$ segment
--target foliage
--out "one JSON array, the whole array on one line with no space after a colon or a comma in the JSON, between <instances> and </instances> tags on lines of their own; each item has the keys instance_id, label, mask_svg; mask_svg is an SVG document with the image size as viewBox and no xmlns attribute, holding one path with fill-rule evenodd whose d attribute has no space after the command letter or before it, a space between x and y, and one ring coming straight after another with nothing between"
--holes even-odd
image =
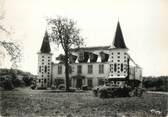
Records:
<instances>
[{"instance_id":1,"label":"foliage","mask_svg":"<svg viewBox=\"0 0 168 117\"><path fill-rule=\"evenodd\" d=\"M10 90L14 89L14 86L11 79L8 78L3 81L2 82L2 87L6 90Z\"/></svg>"},{"instance_id":2,"label":"foliage","mask_svg":"<svg viewBox=\"0 0 168 117\"><path fill-rule=\"evenodd\" d=\"M31 75L30 73L21 71L22 70L12 69L0 69L0 79L2 82L6 80L6 79L10 79L12 83L13 86L15 87L19 87L30 86L32 84L33 78L28 76ZM18 76L19 74L22 78L23 76L23 79L19 79ZM3 87L3 83L0 83L0 87Z\"/></svg>"},{"instance_id":3,"label":"foliage","mask_svg":"<svg viewBox=\"0 0 168 117\"><path fill-rule=\"evenodd\" d=\"M25 81L25 86L30 86L32 83L33 79L32 78L28 76L24 76L23 79L24 83Z\"/></svg>"},{"instance_id":4,"label":"foliage","mask_svg":"<svg viewBox=\"0 0 168 117\"><path fill-rule=\"evenodd\" d=\"M21 81L18 79L14 79L13 82L14 87L18 87L21 86Z\"/></svg>"},{"instance_id":5,"label":"foliage","mask_svg":"<svg viewBox=\"0 0 168 117\"><path fill-rule=\"evenodd\" d=\"M168 93L168 77L166 76L161 76L157 77L144 77L143 80L143 86L149 90L160 91L167 91Z\"/></svg>"},{"instance_id":6,"label":"foliage","mask_svg":"<svg viewBox=\"0 0 168 117\"><path fill-rule=\"evenodd\" d=\"M68 91L70 86L69 79L69 65L70 49L73 47L81 47L79 46L83 45L83 38L81 38L80 34L80 30L77 28L76 23L77 22L75 22L71 19L69 19L61 17L58 17L54 19L52 18L47 19L48 21L48 25L51 31L50 38L51 41L55 42L58 46L61 45L64 51L65 57L64 61L65 67L66 84L66 91Z\"/></svg>"}]
</instances>

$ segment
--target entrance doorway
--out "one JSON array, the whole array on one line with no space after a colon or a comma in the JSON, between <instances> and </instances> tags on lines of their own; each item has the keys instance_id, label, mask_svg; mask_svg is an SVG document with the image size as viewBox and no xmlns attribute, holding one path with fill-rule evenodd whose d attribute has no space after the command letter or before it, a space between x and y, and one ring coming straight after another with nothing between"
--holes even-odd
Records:
<instances>
[{"instance_id":1,"label":"entrance doorway","mask_svg":"<svg viewBox=\"0 0 168 117\"><path fill-rule=\"evenodd\" d=\"M82 79L80 78L75 79L77 80L76 84L76 88L80 88L81 90L82 84Z\"/></svg>"}]
</instances>

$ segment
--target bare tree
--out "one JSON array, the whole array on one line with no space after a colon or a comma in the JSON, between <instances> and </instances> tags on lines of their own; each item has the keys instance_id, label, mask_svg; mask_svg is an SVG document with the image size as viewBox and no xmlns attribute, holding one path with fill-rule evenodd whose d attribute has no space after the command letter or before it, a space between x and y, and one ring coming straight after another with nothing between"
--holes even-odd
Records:
<instances>
[{"instance_id":1,"label":"bare tree","mask_svg":"<svg viewBox=\"0 0 168 117\"><path fill-rule=\"evenodd\" d=\"M65 57L65 63L64 61L65 69L66 85L66 91L69 91L69 62L70 48L74 47L78 47L82 45L83 45L83 37L82 39L80 35L80 31L77 27L76 24L77 23L72 20L73 19L69 19L62 17L58 17L54 19L50 18L48 19L48 23L49 27L51 30L50 39L58 45L61 45L64 51Z\"/></svg>"},{"instance_id":2,"label":"bare tree","mask_svg":"<svg viewBox=\"0 0 168 117\"><path fill-rule=\"evenodd\" d=\"M18 45L14 42L0 41L0 46L4 47L7 52L11 57L11 59L10 59L12 63L12 68L17 68L18 66L18 62L20 62L21 58L21 50Z\"/></svg>"},{"instance_id":3,"label":"bare tree","mask_svg":"<svg viewBox=\"0 0 168 117\"><path fill-rule=\"evenodd\" d=\"M0 40L0 46L2 46L7 52L11 57L12 67L13 68L15 68L19 65L16 63L20 62L21 58L21 50L20 46L16 41L12 41L11 39L11 41L7 40ZM11 35L10 31L7 30L2 24L3 23L0 23L0 31L1 31L7 34L7 35ZM4 11L2 9L4 2L3 0L0 7L0 8L2 12L0 14L0 21L2 21L4 18Z\"/></svg>"}]
</instances>

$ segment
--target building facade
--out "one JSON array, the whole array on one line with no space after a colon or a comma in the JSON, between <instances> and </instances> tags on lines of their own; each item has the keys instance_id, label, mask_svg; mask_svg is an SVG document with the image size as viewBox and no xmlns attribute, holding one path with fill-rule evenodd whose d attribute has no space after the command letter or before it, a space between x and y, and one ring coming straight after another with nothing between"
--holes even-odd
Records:
<instances>
[{"instance_id":1,"label":"building facade","mask_svg":"<svg viewBox=\"0 0 168 117\"><path fill-rule=\"evenodd\" d=\"M132 59L128 53L128 49L125 43L120 25L120 23L118 22L114 39L111 45L107 46L92 47L74 48L70 50L71 52L70 59L69 64L70 62L70 83L71 87L77 88L81 88L83 85L90 87L88 88L92 88L99 85L103 85L106 78L119 79L121 79L114 82L115 83L119 84L126 79L136 79L141 81L142 79L142 69L136 64L131 66L130 63ZM49 87L54 86L58 88L61 86L65 84L65 67L63 63L52 63L52 55L51 51L48 36L46 31L40 51L38 54L38 87Z\"/></svg>"}]
</instances>

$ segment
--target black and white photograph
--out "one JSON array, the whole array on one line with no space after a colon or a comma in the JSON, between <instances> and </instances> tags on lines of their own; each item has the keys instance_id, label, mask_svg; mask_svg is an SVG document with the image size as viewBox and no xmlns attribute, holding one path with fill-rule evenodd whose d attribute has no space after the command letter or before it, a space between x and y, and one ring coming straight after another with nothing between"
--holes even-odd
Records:
<instances>
[{"instance_id":1,"label":"black and white photograph","mask_svg":"<svg viewBox=\"0 0 168 117\"><path fill-rule=\"evenodd\" d=\"M168 0L0 0L0 117L168 117Z\"/></svg>"}]
</instances>

